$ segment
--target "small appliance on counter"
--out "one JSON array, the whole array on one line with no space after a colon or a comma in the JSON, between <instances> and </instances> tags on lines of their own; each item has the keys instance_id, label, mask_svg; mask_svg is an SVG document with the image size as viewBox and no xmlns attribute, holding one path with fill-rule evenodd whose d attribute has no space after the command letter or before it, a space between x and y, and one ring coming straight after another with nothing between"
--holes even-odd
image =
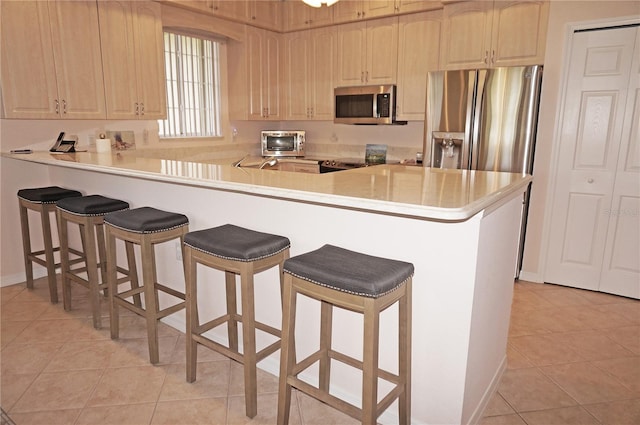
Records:
<instances>
[{"instance_id":1,"label":"small appliance on counter","mask_svg":"<svg viewBox=\"0 0 640 425\"><path fill-rule=\"evenodd\" d=\"M291 130L287 131L275 130L266 130L261 132L262 157L304 157L305 153L304 149L305 143L305 131L299 130Z\"/></svg>"}]
</instances>

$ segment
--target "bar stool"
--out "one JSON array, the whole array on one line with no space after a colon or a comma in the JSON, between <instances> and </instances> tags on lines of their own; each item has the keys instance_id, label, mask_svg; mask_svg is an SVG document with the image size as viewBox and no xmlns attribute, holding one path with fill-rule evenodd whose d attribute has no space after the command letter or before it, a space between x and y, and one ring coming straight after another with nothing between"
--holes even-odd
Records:
<instances>
[{"instance_id":1,"label":"bar stool","mask_svg":"<svg viewBox=\"0 0 640 425\"><path fill-rule=\"evenodd\" d=\"M120 211L130 209L127 202L98 195L67 198L57 201L57 214L60 243L60 250L64 307L66 311L71 310L71 281L75 282L89 289L91 306L93 318L93 324L96 329L101 329L100 298L100 289L107 293L106 264L106 253L103 224L104 215L111 212ZM73 269L69 263L69 252L68 223L74 223L78 225L84 242L85 267ZM129 269L117 268L122 273L126 276L117 280L119 284L130 280L128 276L132 276L132 285L138 287L132 243L126 242ZM100 280L97 271L99 267L101 274ZM87 278L82 277L86 271Z\"/></svg>"},{"instance_id":2,"label":"bar stool","mask_svg":"<svg viewBox=\"0 0 640 425\"><path fill-rule=\"evenodd\" d=\"M246 416L253 418L257 413L257 363L280 348L280 330L255 320L254 283L254 274L278 266L280 279L280 292L282 288L282 269L284 261L289 257L290 242L288 238L255 231L228 224L222 226L188 233L185 237L185 258L187 317L187 382L193 382L196 378L197 354L197 343L223 354L244 365L245 401ZM197 302L197 263L225 272L226 292L226 314L202 324L199 321ZM225 323L227 324L229 347L217 343L202 334ZM279 339L258 352L256 348L256 329L275 336ZM241 301L242 314L237 314L236 289L236 275L240 275ZM243 352L239 352L237 322L242 322Z\"/></svg>"},{"instance_id":3,"label":"bar stool","mask_svg":"<svg viewBox=\"0 0 640 425\"><path fill-rule=\"evenodd\" d=\"M104 218L107 253L107 275L110 312L111 338L116 340L119 336L119 307L123 307L145 318L147 323L150 363L155 364L159 363L158 330L158 320L185 308L185 295L174 289L157 282L157 275L155 253L155 245L179 238L181 247L185 236L188 231L188 218L182 214L168 212L149 207L135 209L109 213ZM116 239L139 245L142 270L142 287L133 287L129 290L118 292L116 265ZM159 291L182 300L161 310L159 303ZM143 295L144 307L136 302L135 295ZM133 298L133 302L127 299Z\"/></svg>"},{"instance_id":4,"label":"bar stool","mask_svg":"<svg viewBox=\"0 0 640 425\"><path fill-rule=\"evenodd\" d=\"M394 400L399 399L399 424L409 424L411 420L411 291L414 266L409 263L366 255L330 245L325 245L319 249L288 259L284 265L284 294L281 361L279 380L279 394L277 424L288 424L292 386L297 389L359 420L364 424L376 424L377 418ZM319 350L299 362L295 361L295 340L296 298L299 293L321 302L320 345ZM333 350L331 345L332 327L332 311L334 306L363 314L364 324L363 357L362 361ZM378 368L380 313L398 301L399 306L399 318L398 375ZM342 400L329 393L330 373L332 359L353 367L362 370L362 408L357 407ZM319 361L319 387L309 384L298 378L298 374ZM378 404L378 378L396 384Z\"/></svg>"},{"instance_id":5,"label":"bar stool","mask_svg":"<svg viewBox=\"0 0 640 425\"><path fill-rule=\"evenodd\" d=\"M50 219L49 214L56 211L56 202L61 199L72 197L79 197L83 195L78 191L54 186L36 188L22 189L17 192L19 207L27 289L33 289L33 266L34 262L47 268L48 283L51 303L58 303L56 276L56 270L61 264L54 259L54 252L59 251L60 247L53 247ZM32 252L28 213L28 209L40 214L43 235L44 249ZM75 250L70 251L80 257L82 254ZM81 258L77 258L75 262L85 261ZM44 254L45 259L39 258Z\"/></svg>"}]
</instances>

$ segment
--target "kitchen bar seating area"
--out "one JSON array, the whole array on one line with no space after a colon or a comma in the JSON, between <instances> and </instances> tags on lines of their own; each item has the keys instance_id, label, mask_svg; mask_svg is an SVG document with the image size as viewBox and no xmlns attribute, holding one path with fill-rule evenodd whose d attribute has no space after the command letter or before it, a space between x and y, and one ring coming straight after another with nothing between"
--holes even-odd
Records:
<instances>
[{"instance_id":1,"label":"kitchen bar seating area","mask_svg":"<svg viewBox=\"0 0 640 425\"><path fill-rule=\"evenodd\" d=\"M637 1L541 0L329 0L86 0L78 1L0 1L0 419L21 424L283 424L546 425L640 424L638 369L640 250L639 120L640 14Z\"/></svg>"}]
</instances>

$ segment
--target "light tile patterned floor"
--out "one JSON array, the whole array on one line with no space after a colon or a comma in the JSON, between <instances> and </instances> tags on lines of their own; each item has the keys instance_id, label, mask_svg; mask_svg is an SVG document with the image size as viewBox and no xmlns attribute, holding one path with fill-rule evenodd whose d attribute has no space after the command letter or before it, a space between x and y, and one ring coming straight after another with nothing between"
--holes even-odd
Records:
<instances>
[{"instance_id":1,"label":"light tile patterned floor","mask_svg":"<svg viewBox=\"0 0 640 425\"><path fill-rule=\"evenodd\" d=\"M258 416L251 421L244 416L242 366L200 346L197 382L186 384L184 365L184 335L167 326L162 326L160 344L160 365L149 366L144 322L135 315L121 318L121 340L113 341L109 339L108 320L104 320L105 329L97 331L92 328L86 295L82 288L74 287L74 304L71 313L49 303L45 280L39 279L35 291L27 291L23 284L2 288L0 292L1 309L0 360L0 405L18 425L95 424L275 424L277 392L277 379L259 370ZM482 420L482 425L505 424L553 425L640 424L640 302L620 297L555 286L518 282L515 289L508 353L508 369ZM294 392L290 424L356 424L354 420L304 395Z\"/></svg>"}]
</instances>

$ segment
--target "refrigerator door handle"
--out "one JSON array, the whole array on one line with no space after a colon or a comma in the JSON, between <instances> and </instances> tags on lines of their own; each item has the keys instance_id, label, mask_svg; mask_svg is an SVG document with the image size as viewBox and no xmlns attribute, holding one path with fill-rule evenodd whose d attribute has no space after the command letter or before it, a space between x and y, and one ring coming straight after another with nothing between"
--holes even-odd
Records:
<instances>
[{"instance_id":1,"label":"refrigerator door handle","mask_svg":"<svg viewBox=\"0 0 640 425\"><path fill-rule=\"evenodd\" d=\"M483 102L485 86L487 75L487 70L483 69L479 69L477 75L477 87L475 96L473 102L475 103L474 108L473 124L472 129L470 148L470 170L476 170L478 166L478 155L479 149L481 124L480 120L483 113Z\"/></svg>"},{"instance_id":2,"label":"refrigerator door handle","mask_svg":"<svg viewBox=\"0 0 640 425\"><path fill-rule=\"evenodd\" d=\"M471 157L470 158L471 145L473 138L473 119L475 102L477 78L477 71L472 71L468 73L467 95L466 116L463 145L461 149L462 156L460 164L460 169L469 169Z\"/></svg>"}]
</instances>

